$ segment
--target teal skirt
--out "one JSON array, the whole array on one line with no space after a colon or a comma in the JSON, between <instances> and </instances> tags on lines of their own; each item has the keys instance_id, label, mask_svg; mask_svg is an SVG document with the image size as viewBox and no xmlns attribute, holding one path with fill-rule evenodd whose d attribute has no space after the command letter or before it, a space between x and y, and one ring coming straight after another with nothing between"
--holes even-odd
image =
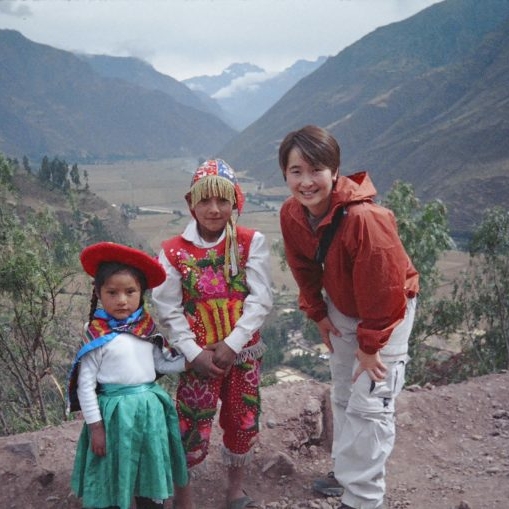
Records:
<instances>
[{"instance_id":1,"label":"teal skirt","mask_svg":"<svg viewBox=\"0 0 509 509\"><path fill-rule=\"evenodd\" d=\"M185 486L188 481L186 461L179 430L177 413L172 399L157 383L132 386L109 384L103 384L98 398L106 433L106 455L102 457L97 456L91 451L89 429L85 424L78 442L71 482L71 487L78 497L82 498L83 507L99 508L117 506L121 509L129 509L133 495L159 500L163 500L173 496L173 485Z\"/></svg>"}]
</instances>

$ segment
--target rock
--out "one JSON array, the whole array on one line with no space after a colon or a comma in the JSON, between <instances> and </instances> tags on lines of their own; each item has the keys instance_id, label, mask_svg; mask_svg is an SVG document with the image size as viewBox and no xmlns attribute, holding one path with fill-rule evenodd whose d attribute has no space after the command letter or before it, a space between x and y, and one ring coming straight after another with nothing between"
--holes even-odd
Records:
<instances>
[{"instance_id":1,"label":"rock","mask_svg":"<svg viewBox=\"0 0 509 509\"><path fill-rule=\"evenodd\" d=\"M267 462L262 469L263 474L270 478L275 479L284 476L292 475L295 471L295 465L292 459L288 455L283 452L279 452Z\"/></svg>"}]
</instances>

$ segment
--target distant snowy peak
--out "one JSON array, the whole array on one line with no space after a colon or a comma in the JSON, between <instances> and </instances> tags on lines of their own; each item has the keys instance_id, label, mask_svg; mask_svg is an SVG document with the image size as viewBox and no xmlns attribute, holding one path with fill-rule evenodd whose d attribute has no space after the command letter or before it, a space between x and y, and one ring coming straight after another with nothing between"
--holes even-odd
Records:
<instances>
[{"instance_id":1,"label":"distant snowy peak","mask_svg":"<svg viewBox=\"0 0 509 509\"><path fill-rule=\"evenodd\" d=\"M303 77L312 72L325 62L328 57L322 56L315 61L298 60L291 66L278 73L276 72L268 72L259 66L248 63L234 63L222 71L221 75L215 75L211 76L205 75L198 76L186 79L181 82L187 85L191 90L203 92L212 98L220 90L231 87L233 81L248 77L245 81L262 81L282 75L297 76Z\"/></svg>"},{"instance_id":2,"label":"distant snowy peak","mask_svg":"<svg viewBox=\"0 0 509 509\"><path fill-rule=\"evenodd\" d=\"M204 75L191 78L181 81L192 90L203 92L211 97L220 90L230 85L232 81L245 75L251 73L265 73L264 69L249 63L233 63L230 66L223 70L221 74L212 76Z\"/></svg>"},{"instance_id":3,"label":"distant snowy peak","mask_svg":"<svg viewBox=\"0 0 509 509\"><path fill-rule=\"evenodd\" d=\"M289 67L280 72L268 71L249 63L233 63L219 75L211 76L204 75L191 78L181 81L190 89L196 93L202 93L216 101L225 113L227 122L236 129L241 130L258 118L274 104L292 87L301 79L313 72L326 61L327 57L323 56L314 61L299 60Z\"/></svg>"}]
</instances>

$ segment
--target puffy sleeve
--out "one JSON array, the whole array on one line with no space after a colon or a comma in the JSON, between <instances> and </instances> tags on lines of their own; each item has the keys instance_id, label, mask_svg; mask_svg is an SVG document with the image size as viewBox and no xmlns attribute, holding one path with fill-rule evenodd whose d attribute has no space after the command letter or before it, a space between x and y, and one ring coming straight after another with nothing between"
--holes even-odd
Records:
<instances>
[{"instance_id":1,"label":"puffy sleeve","mask_svg":"<svg viewBox=\"0 0 509 509\"><path fill-rule=\"evenodd\" d=\"M248 259L246 265L246 277L249 294L244 301L242 314L231 333L224 339L229 347L237 353L248 343L252 336L263 324L265 319L271 310L273 304L271 272L270 269L270 254L268 245L264 235L256 231L251 242Z\"/></svg>"}]
</instances>

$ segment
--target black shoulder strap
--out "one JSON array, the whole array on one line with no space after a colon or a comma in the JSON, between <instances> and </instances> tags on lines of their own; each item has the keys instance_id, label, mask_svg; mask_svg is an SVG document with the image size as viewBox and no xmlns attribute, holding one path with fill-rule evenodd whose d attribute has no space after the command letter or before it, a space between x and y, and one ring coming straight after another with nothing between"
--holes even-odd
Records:
<instances>
[{"instance_id":1,"label":"black shoulder strap","mask_svg":"<svg viewBox=\"0 0 509 509\"><path fill-rule=\"evenodd\" d=\"M341 207L336 210L331 222L324 230L319 242L319 244L315 254L315 261L319 263L323 263L325 259L328 250L336 231L345 213L345 207Z\"/></svg>"}]
</instances>

